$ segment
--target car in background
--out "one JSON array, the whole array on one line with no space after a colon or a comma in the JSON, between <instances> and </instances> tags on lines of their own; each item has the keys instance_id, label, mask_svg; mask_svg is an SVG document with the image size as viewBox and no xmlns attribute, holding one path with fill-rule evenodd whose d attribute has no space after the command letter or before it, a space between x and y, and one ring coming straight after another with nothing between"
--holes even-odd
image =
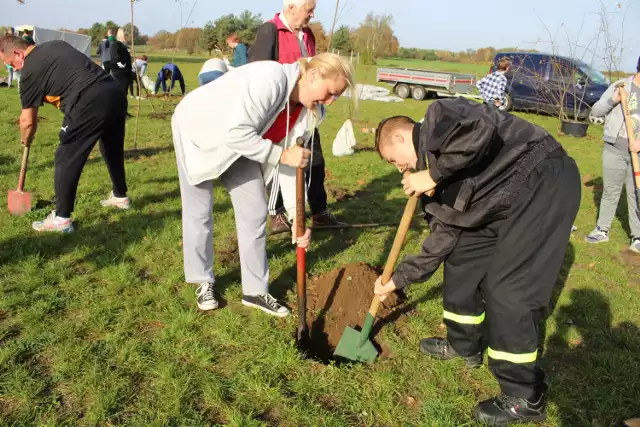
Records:
<instances>
[{"instance_id":1,"label":"car in background","mask_svg":"<svg viewBox=\"0 0 640 427\"><path fill-rule=\"evenodd\" d=\"M609 80L600 72L582 61L562 56L533 52L500 52L495 57L489 72L496 71L498 62L504 57L512 59L512 65L506 74L508 95L505 110L519 110L558 115L564 98L565 111L571 119L589 120L593 123L601 123L603 119L590 116L591 108L600 98L610 84Z\"/></svg>"}]
</instances>

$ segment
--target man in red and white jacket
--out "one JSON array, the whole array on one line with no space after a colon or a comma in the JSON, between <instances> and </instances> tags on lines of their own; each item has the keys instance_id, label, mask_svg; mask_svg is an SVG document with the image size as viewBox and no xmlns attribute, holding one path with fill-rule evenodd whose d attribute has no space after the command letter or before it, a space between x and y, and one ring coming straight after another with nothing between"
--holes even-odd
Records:
<instances>
[{"instance_id":1,"label":"man in red and white jacket","mask_svg":"<svg viewBox=\"0 0 640 427\"><path fill-rule=\"evenodd\" d=\"M283 0L283 11L276 14L274 18L264 23L258 30L256 40L248 52L248 58L249 62L268 60L275 61L283 64L292 63L303 57L316 56L315 38L309 26L316 7L316 0ZM306 171L309 204L311 209L313 226L342 225L327 209L327 195L324 187L325 175L325 163L317 127L314 131L313 144L313 155L312 162ZM273 180L269 203L269 212L271 216L271 228L272 232L289 229L290 225L285 215L278 179Z\"/></svg>"}]
</instances>

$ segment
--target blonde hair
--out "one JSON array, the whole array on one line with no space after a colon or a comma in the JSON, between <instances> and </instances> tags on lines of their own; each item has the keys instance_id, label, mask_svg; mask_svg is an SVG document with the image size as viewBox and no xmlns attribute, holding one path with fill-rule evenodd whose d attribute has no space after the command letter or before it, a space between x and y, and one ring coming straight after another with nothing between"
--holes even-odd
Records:
<instances>
[{"instance_id":1,"label":"blonde hair","mask_svg":"<svg viewBox=\"0 0 640 427\"><path fill-rule=\"evenodd\" d=\"M342 56L333 53L325 52L309 58L300 58L298 61L301 71L301 77L304 77L307 71L314 69L318 71L322 79L329 79L336 80L341 77L345 79L347 83L347 89L351 89L351 96L356 112L358 105L358 97L356 93L355 71L350 61Z\"/></svg>"},{"instance_id":2,"label":"blonde hair","mask_svg":"<svg viewBox=\"0 0 640 427\"><path fill-rule=\"evenodd\" d=\"M125 32L123 28L119 28L117 32L116 39L121 42L124 43L125 43L126 39L125 36Z\"/></svg>"}]
</instances>

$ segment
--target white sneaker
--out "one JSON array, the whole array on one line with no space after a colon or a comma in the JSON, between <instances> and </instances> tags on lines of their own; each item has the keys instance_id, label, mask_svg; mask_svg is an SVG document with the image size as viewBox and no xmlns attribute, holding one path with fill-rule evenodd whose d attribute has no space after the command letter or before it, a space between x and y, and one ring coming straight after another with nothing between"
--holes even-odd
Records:
<instances>
[{"instance_id":1,"label":"white sneaker","mask_svg":"<svg viewBox=\"0 0 640 427\"><path fill-rule=\"evenodd\" d=\"M597 227L584 238L587 243L592 243L594 244L608 242L609 240L609 234L608 230L600 228L601 227Z\"/></svg>"},{"instance_id":2,"label":"white sneaker","mask_svg":"<svg viewBox=\"0 0 640 427\"><path fill-rule=\"evenodd\" d=\"M130 201L128 197L120 198L113 195L112 191L109 198L100 202L103 207L116 207L120 209L124 209L125 210L130 209L131 205Z\"/></svg>"},{"instance_id":3,"label":"white sneaker","mask_svg":"<svg viewBox=\"0 0 640 427\"><path fill-rule=\"evenodd\" d=\"M32 228L38 232L49 231L67 233L73 232L74 229L71 218L63 218L56 216L55 211L52 211L45 219L41 221L37 221L32 223Z\"/></svg>"}]
</instances>

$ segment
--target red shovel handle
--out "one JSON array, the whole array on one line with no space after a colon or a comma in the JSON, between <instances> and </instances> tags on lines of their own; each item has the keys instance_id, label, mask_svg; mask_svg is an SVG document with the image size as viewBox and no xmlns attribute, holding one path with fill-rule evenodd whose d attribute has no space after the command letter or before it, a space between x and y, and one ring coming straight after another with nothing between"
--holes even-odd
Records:
<instances>
[{"instance_id":1,"label":"red shovel handle","mask_svg":"<svg viewBox=\"0 0 640 427\"><path fill-rule=\"evenodd\" d=\"M298 326L297 335L298 340L302 339L304 331L306 327L306 250L301 247L297 247L297 289L298 311L298 318L299 322ZM296 237L302 237L305 233L305 193L304 168L297 168L296 171ZM296 144L300 147L304 146L304 138L296 138Z\"/></svg>"},{"instance_id":2,"label":"red shovel handle","mask_svg":"<svg viewBox=\"0 0 640 427\"><path fill-rule=\"evenodd\" d=\"M17 186L18 191L22 192L24 191L24 187L26 176L27 167L29 154L30 150L30 146L25 146L23 152L23 153L20 172L19 178L18 187Z\"/></svg>"}]
</instances>

